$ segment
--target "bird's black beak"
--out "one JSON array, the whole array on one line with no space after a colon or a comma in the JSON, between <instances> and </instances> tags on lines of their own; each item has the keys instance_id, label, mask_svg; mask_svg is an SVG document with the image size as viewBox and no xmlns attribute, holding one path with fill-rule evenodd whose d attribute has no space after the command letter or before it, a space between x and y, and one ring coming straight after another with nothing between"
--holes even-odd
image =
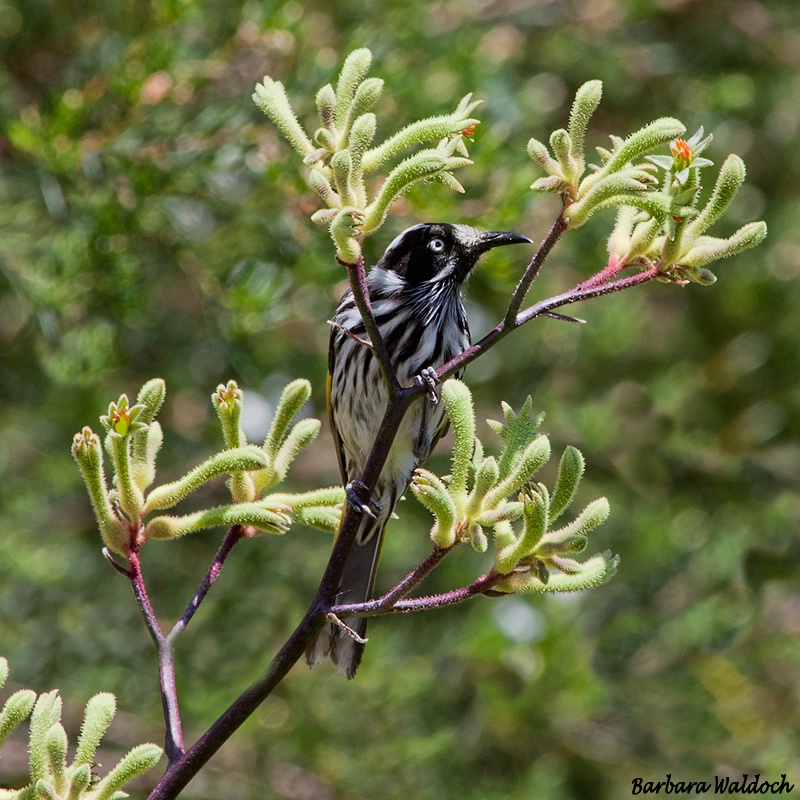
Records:
<instances>
[{"instance_id":1,"label":"bird's black beak","mask_svg":"<svg viewBox=\"0 0 800 800\"><path fill-rule=\"evenodd\" d=\"M532 240L521 234L510 232L493 231L482 233L477 246L478 252L483 253L496 247L515 244L531 244Z\"/></svg>"}]
</instances>

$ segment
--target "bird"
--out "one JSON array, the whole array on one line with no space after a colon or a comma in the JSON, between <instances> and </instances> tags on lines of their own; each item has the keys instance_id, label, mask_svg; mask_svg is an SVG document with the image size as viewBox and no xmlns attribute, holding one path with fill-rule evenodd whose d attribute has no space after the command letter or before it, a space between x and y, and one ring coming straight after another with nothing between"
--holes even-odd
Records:
<instances>
[{"instance_id":1,"label":"bird","mask_svg":"<svg viewBox=\"0 0 800 800\"><path fill-rule=\"evenodd\" d=\"M371 307L400 386L409 386L422 380L433 394L423 394L408 410L400 426L369 502L364 505L357 537L345 564L335 602L354 604L371 599L386 526L417 467L423 463L447 428L446 412L437 399L431 373L465 350L472 342L462 294L464 284L482 255L495 247L532 242L527 236L512 232L480 230L465 224L426 223L407 228L393 240L366 279ZM343 296L331 322L327 390L329 420L337 452L342 481L358 506L353 490L378 432L390 392L353 296L349 289ZM349 678L354 678L363 655L367 618L353 618L342 621L359 637L328 621L305 652L309 666L327 657Z\"/></svg>"}]
</instances>

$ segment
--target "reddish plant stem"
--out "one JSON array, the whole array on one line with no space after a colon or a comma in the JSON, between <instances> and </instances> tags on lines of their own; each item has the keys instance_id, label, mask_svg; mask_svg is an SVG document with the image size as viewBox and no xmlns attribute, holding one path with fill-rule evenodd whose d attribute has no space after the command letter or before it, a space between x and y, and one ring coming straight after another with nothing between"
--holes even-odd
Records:
<instances>
[{"instance_id":1,"label":"reddish plant stem","mask_svg":"<svg viewBox=\"0 0 800 800\"><path fill-rule=\"evenodd\" d=\"M177 696L173 648L171 642L164 636L151 604L143 577L137 548L132 548L128 554L131 586L148 630L156 646L158 657L160 686L165 723L165 751L170 763L178 761L184 755L184 746L181 721Z\"/></svg>"},{"instance_id":2,"label":"reddish plant stem","mask_svg":"<svg viewBox=\"0 0 800 800\"><path fill-rule=\"evenodd\" d=\"M612 256L606 266L588 279L577 286L576 289L580 290L589 289L610 281L614 279L625 266L624 262L619 260Z\"/></svg>"},{"instance_id":3,"label":"reddish plant stem","mask_svg":"<svg viewBox=\"0 0 800 800\"><path fill-rule=\"evenodd\" d=\"M392 609L398 601L405 597L419 585L452 550L452 546L447 548L436 547L427 558L413 570L399 583L383 596L367 602L351 604L335 604L328 611L338 616L376 616Z\"/></svg>"},{"instance_id":4,"label":"reddish plant stem","mask_svg":"<svg viewBox=\"0 0 800 800\"><path fill-rule=\"evenodd\" d=\"M493 588L496 584L507 576L492 571L481 576L468 586L438 594L406 599L397 598L391 602L387 602L390 593L381 598L361 603L343 604L333 606L330 611L338 616L359 617L370 617L390 614L432 610L460 603L472 597L485 594Z\"/></svg>"},{"instance_id":5,"label":"reddish plant stem","mask_svg":"<svg viewBox=\"0 0 800 800\"><path fill-rule=\"evenodd\" d=\"M493 588L495 584L507 576L497 573L491 572L481 576L468 586L445 593L423 597L399 600L391 609L391 613L406 613L416 611L421 611L444 607L462 602L472 597L482 595Z\"/></svg>"}]
</instances>

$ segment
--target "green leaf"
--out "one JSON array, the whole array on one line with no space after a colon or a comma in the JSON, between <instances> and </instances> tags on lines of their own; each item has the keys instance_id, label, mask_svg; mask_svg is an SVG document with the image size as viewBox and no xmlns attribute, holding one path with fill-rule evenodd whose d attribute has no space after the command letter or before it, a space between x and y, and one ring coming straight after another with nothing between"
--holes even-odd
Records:
<instances>
[{"instance_id":1,"label":"green leaf","mask_svg":"<svg viewBox=\"0 0 800 800\"><path fill-rule=\"evenodd\" d=\"M415 471L410 487L417 500L435 517L435 523L430 533L431 539L440 548L450 548L455 542L455 525L458 513L453 498L441 479L433 473L420 468Z\"/></svg>"},{"instance_id":2,"label":"green leaf","mask_svg":"<svg viewBox=\"0 0 800 800\"><path fill-rule=\"evenodd\" d=\"M212 406L216 412L221 424L225 443L228 449L237 448L246 444L240 426L241 415L243 408L243 394L235 381L231 380L225 385L219 384L211 397Z\"/></svg>"},{"instance_id":3,"label":"green leaf","mask_svg":"<svg viewBox=\"0 0 800 800\"><path fill-rule=\"evenodd\" d=\"M299 421L291 430L284 440L275 456L272 470L278 482L284 479L292 462L300 451L311 444L317 438L321 425L320 420L309 418ZM260 482L261 473L257 473L255 477L257 489L262 490L269 487L262 486Z\"/></svg>"},{"instance_id":4,"label":"green leaf","mask_svg":"<svg viewBox=\"0 0 800 800\"><path fill-rule=\"evenodd\" d=\"M729 155L722 166L710 198L705 206L690 224L687 230L688 241L693 241L715 223L726 211L745 179L746 171L744 163L740 157L735 155Z\"/></svg>"},{"instance_id":5,"label":"green leaf","mask_svg":"<svg viewBox=\"0 0 800 800\"><path fill-rule=\"evenodd\" d=\"M607 582L615 574L620 559L607 551L593 556L583 562L571 562L579 568L572 572L551 572L549 582L539 591L556 592L566 592L579 591L597 587Z\"/></svg>"},{"instance_id":6,"label":"green leaf","mask_svg":"<svg viewBox=\"0 0 800 800\"><path fill-rule=\"evenodd\" d=\"M512 409L506 402L502 402L505 424L491 420L486 420L491 429L503 439L505 445L498 463L500 479L505 479L520 456L520 451L524 449L538 433L539 428L544 420L544 412L533 417L532 410L532 399L529 395L517 416Z\"/></svg>"},{"instance_id":7,"label":"green leaf","mask_svg":"<svg viewBox=\"0 0 800 800\"><path fill-rule=\"evenodd\" d=\"M521 560L534 551L546 531L548 524L549 501L545 489L542 494L531 493L524 498L524 507L523 512L524 526L522 534L513 544L504 548L498 552L495 564L497 571L507 575L517 567Z\"/></svg>"},{"instance_id":8,"label":"green leaf","mask_svg":"<svg viewBox=\"0 0 800 800\"><path fill-rule=\"evenodd\" d=\"M325 128L335 134L334 115L334 110L336 102L336 96L333 88L331 84L327 84L318 91L316 98L316 104L320 119Z\"/></svg>"},{"instance_id":9,"label":"green leaf","mask_svg":"<svg viewBox=\"0 0 800 800\"><path fill-rule=\"evenodd\" d=\"M454 113L423 119L407 126L377 147L370 150L364 156L363 165L365 173L372 173L389 160L409 147L426 142L437 142L443 139L448 139L466 129L479 124L479 120L468 116L480 102L469 102L470 95L467 95Z\"/></svg>"},{"instance_id":10,"label":"green leaf","mask_svg":"<svg viewBox=\"0 0 800 800\"><path fill-rule=\"evenodd\" d=\"M57 723L50 728L45 737L45 744L47 755L48 770L54 787L60 796L67 788L67 781L66 774L67 766L66 762L68 743L66 732L61 724Z\"/></svg>"},{"instance_id":11,"label":"green leaf","mask_svg":"<svg viewBox=\"0 0 800 800\"><path fill-rule=\"evenodd\" d=\"M535 138L531 138L528 143L527 148L527 152L530 158L540 164L550 177L556 179L558 183L562 183L563 177L559 163L551 156L546 146ZM539 179L543 181L549 179Z\"/></svg>"},{"instance_id":12,"label":"green leaf","mask_svg":"<svg viewBox=\"0 0 800 800\"><path fill-rule=\"evenodd\" d=\"M685 133L685 127L679 120L672 118L662 118L654 121L628 136L620 146L616 148L610 160L605 164L603 171L607 173L618 170L625 165L648 152L666 144Z\"/></svg>"},{"instance_id":13,"label":"green leaf","mask_svg":"<svg viewBox=\"0 0 800 800\"><path fill-rule=\"evenodd\" d=\"M607 520L610 512L610 507L607 499L602 497L589 504L573 522L557 530L548 532L542 539L557 544L570 540L572 536L584 536Z\"/></svg>"},{"instance_id":14,"label":"green leaf","mask_svg":"<svg viewBox=\"0 0 800 800\"><path fill-rule=\"evenodd\" d=\"M490 456L482 460L476 471L474 485L467 500L465 511L466 518L474 518L479 515L483 507L485 498L488 493L495 485L499 478L499 468L495 458Z\"/></svg>"},{"instance_id":15,"label":"green leaf","mask_svg":"<svg viewBox=\"0 0 800 800\"><path fill-rule=\"evenodd\" d=\"M521 490L534 474L546 464L550 456L550 442L546 435L539 434L527 446L508 473L487 495L485 501L485 507L491 509L507 497Z\"/></svg>"},{"instance_id":16,"label":"green leaf","mask_svg":"<svg viewBox=\"0 0 800 800\"><path fill-rule=\"evenodd\" d=\"M72 453L77 463L86 487L98 526L105 545L114 552L125 555L128 541L128 533L124 524L117 518L111 503L104 469L103 452L99 437L87 426L73 438Z\"/></svg>"},{"instance_id":17,"label":"green leaf","mask_svg":"<svg viewBox=\"0 0 800 800\"><path fill-rule=\"evenodd\" d=\"M67 796L67 800L80 800L81 796L89 786L92 778L91 769L89 764L82 764L72 771L69 789Z\"/></svg>"},{"instance_id":18,"label":"green leaf","mask_svg":"<svg viewBox=\"0 0 800 800\"><path fill-rule=\"evenodd\" d=\"M314 152L314 148L307 135L300 125L291 107L284 87L280 82L272 80L269 76L265 76L262 83L257 85L252 98L255 103L272 121L302 158L306 158Z\"/></svg>"},{"instance_id":19,"label":"green leaf","mask_svg":"<svg viewBox=\"0 0 800 800\"><path fill-rule=\"evenodd\" d=\"M697 237L688 253L680 259L680 264L684 267L701 267L713 261L732 256L756 246L762 242L768 233L766 223L759 221L746 224L726 239L704 236Z\"/></svg>"},{"instance_id":20,"label":"green leaf","mask_svg":"<svg viewBox=\"0 0 800 800\"><path fill-rule=\"evenodd\" d=\"M212 508L181 516L161 516L151 519L145 527L144 536L149 539L165 540L172 539L208 528L235 525L249 526L270 534L282 535L288 530L291 520L287 508L273 503L269 496L261 501L236 503Z\"/></svg>"}]
</instances>

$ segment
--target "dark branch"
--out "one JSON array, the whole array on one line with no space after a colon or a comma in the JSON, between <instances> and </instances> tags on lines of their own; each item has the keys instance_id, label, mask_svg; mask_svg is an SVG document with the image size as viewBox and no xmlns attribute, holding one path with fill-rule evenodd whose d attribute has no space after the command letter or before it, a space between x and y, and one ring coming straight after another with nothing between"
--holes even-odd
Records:
<instances>
[{"instance_id":1,"label":"dark branch","mask_svg":"<svg viewBox=\"0 0 800 800\"><path fill-rule=\"evenodd\" d=\"M385 378L392 392L397 393L400 386L391 358L376 321L372 310L367 282L363 256L360 256L358 262L354 264L339 261L347 270L352 293L363 322L374 353L378 360Z\"/></svg>"}]
</instances>

